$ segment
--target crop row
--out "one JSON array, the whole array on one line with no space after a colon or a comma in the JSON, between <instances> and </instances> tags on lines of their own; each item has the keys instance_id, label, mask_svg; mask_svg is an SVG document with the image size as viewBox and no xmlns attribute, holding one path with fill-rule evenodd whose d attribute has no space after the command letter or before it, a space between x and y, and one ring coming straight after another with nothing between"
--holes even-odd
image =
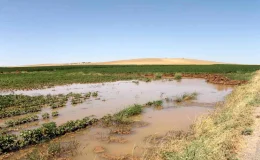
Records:
<instances>
[{"instance_id":1,"label":"crop row","mask_svg":"<svg viewBox=\"0 0 260 160\"><path fill-rule=\"evenodd\" d=\"M9 94L11 95L0 95L0 111L9 107L24 108L35 106L43 106L48 105L61 104L66 103L66 102L68 99L66 95L59 95L35 96L30 96L24 95L18 94L20 95Z\"/></svg>"},{"instance_id":2,"label":"crop row","mask_svg":"<svg viewBox=\"0 0 260 160\"><path fill-rule=\"evenodd\" d=\"M19 136L11 134L4 135L0 135L0 153L4 153L12 151L18 150L27 146L41 143L55 138L63 135L70 132L73 132L91 125L97 121L95 118L91 119L87 117L80 120L73 121L69 121L61 126L57 126L55 122L46 123L41 126L40 128L29 130L22 131Z\"/></svg>"},{"instance_id":3,"label":"crop row","mask_svg":"<svg viewBox=\"0 0 260 160\"><path fill-rule=\"evenodd\" d=\"M31 106L33 107L21 108L13 108L6 110L1 110L0 113L0 119L3 118L16 116L20 115L24 115L24 114L37 112L41 111L42 107L40 106Z\"/></svg>"},{"instance_id":4,"label":"crop row","mask_svg":"<svg viewBox=\"0 0 260 160\"><path fill-rule=\"evenodd\" d=\"M32 122L39 120L39 117L36 115L31 115L23 118L21 118L14 120L9 120L5 122L6 126L8 127L12 127L18 125L27 123Z\"/></svg>"},{"instance_id":5,"label":"crop row","mask_svg":"<svg viewBox=\"0 0 260 160\"><path fill-rule=\"evenodd\" d=\"M64 107L70 98L71 98L71 103L75 105L75 104L82 103L87 99L91 97L91 96L94 97L98 96L98 92L88 92L90 93L82 94L78 94L70 93L66 95L61 94L59 95L36 96L18 95L12 95L14 94L8 95L0 95L0 118L10 117L35 112L41 111L42 107L49 106L53 109L55 108Z\"/></svg>"}]
</instances>

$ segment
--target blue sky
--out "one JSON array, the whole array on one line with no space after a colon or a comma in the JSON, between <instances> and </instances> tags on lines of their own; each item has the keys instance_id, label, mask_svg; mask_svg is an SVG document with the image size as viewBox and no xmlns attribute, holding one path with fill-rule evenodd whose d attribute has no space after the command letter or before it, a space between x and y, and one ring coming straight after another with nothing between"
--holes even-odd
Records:
<instances>
[{"instance_id":1,"label":"blue sky","mask_svg":"<svg viewBox=\"0 0 260 160\"><path fill-rule=\"evenodd\" d=\"M260 64L260 0L142 0L0 0L0 65L17 65L47 63L54 63L92 61L105 61L123 59L152 57L173 58L190 58L228 62L241 63Z\"/></svg>"}]
</instances>

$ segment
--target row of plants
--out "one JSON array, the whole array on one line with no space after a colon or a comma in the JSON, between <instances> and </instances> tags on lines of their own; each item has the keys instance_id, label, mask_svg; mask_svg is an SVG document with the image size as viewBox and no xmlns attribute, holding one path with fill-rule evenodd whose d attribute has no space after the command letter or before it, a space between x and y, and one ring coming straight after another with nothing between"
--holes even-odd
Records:
<instances>
[{"instance_id":1,"label":"row of plants","mask_svg":"<svg viewBox=\"0 0 260 160\"><path fill-rule=\"evenodd\" d=\"M25 74L28 72L37 72L41 71L56 72L73 72L90 73L94 73L92 72L99 73L131 73L136 72L134 73L157 72L190 72L223 73L228 73L240 71L247 72L253 72L260 69L260 65L241 65L221 64L217 64L215 65L88 65L70 66L72 65L64 66L50 66L28 67L0 67L0 72L5 73L15 73ZM47 73L45 72L40 72L43 73ZM26 72L22 73L22 71Z\"/></svg>"},{"instance_id":2,"label":"row of plants","mask_svg":"<svg viewBox=\"0 0 260 160\"><path fill-rule=\"evenodd\" d=\"M98 92L89 92L85 94L78 94L70 93L66 95L61 94L57 95L38 96L18 95L11 94L9 95L0 95L0 118L13 117L11 116L23 115L29 113L41 111L42 107L46 107L49 106L53 109L62 107L66 106L67 101L68 102L69 98L71 98L71 103L74 104L82 103L87 99L91 97L96 97L98 96Z\"/></svg>"},{"instance_id":3,"label":"row of plants","mask_svg":"<svg viewBox=\"0 0 260 160\"><path fill-rule=\"evenodd\" d=\"M48 113L44 113L43 115L42 113L42 118L45 119L49 119L50 118L50 114ZM56 117L60 115L59 114L57 111L53 111L55 112L52 112L52 117Z\"/></svg>"},{"instance_id":4,"label":"row of plants","mask_svg":"<svg viewBox=\"0 0 260 160\"><path fill-rule=\"evenodd\" d=\"M34 107L20 108L13 108L6 110L1 110L0 113L0 119L2 118L11 117L15 116L22 115L30 113L38 112L41 111L42 107L40 106L32 106Z\"/></svg>"},{"instance_id":5,"label":"row of plants","mask_svg":"<svg viewBox=\"0 0 260 160\"><path fill-rule=\"evenodd\" d=\"M1 135L0 136L0 153L5 153L13 151L18 150L27 146L41 143L55 138L63 135L67 133L76 131L77 130L85 128L89 126L98 121L98 120L94 118L90 119L91 118L87 117L81 120L69 121L64 124L60 126L57 126L55 122L46 123L41 126L40 128L29 130L22 131L19 136L11 134Z\"/></svg>"},{"instance_id":6,"label":"row of plants","mask_svg":"<svg viewBox=\"0 0 260 160\"><path fill-rule=\"evenodd\" d=\"M14 94L10 94L8 95L0 95L0 110L3 110L9 108L9 107L24 108L35 106L48 106L56 103L60 103L62 104L68 100L67 95L61 95L63 94L56 95L52 95L42 96L44 95L36 96L31 96L19 94L18 95Z\"/></svg>"},{"instance_id":7,"label":"row of plants","mask_svg":"<svg viewBox=\"0 0 260 160\"><path fill-rule=\"evenodd\" d=\"M14 126L23 124L33 122L39 120L39 117L36 115L32 115L25 117L14 120L9 120L5 122L5 125L8 127L14 127Z\"/></svg>"},{"instance_id":8,"label":"row of plants","mask_svg":"<svg viewBox=\"0 0 260 160\"><path fill-rule=\"evenodd\" d=\"M73 93L71 93L68 95L72 97L71 102L72 105L74 105L82 103L87 99L89 99L92 95L92 97L96 97L98 96L98 92L89 92L85 94Z\"/></svg>"}]
</instances>

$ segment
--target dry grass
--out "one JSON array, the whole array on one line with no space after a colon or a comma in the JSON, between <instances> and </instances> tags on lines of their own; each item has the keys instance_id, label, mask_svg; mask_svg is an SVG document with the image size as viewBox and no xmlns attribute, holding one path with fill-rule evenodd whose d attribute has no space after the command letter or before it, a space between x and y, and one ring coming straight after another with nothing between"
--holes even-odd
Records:
<instances>
[{"instance_id":1,"label":"dry grass","mask_svg":"<svg viewBox=\"0 0 260 160\"><path fill-rule=\"evenodd\" d=\"M159 143L155 145L151 144L143 155L143 159L160 160L160 159L175 160L230 160L237 159L237 154L240 148L240 143L241 145L243 131L248 128L253 124L253 112L257 104L259 104L260 82L260 71L258 71L249 83L245 85L237 87L225 100L224 104L217 106L216 111L205 117L199 118L192 128L190 134L169 134L160 139Z\"/></svg>"}]
</instances>

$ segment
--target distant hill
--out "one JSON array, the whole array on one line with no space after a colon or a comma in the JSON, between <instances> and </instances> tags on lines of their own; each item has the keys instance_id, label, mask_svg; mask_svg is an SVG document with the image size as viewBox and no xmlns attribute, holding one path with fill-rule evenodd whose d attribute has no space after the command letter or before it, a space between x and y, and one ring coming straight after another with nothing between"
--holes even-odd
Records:
<instances>
[{"instance_id":1,"label":"distant hill","mask_svg":"<svg viewBox=\"0 0 260 160\"><path fill-rule=\"evenodd\" d=\"M91 64L109 65L145 65L185 65L196 64L200 65L221 64L225 64L223 63L213 61L199 60L194 59L178 58L141 58L139 59L121 60L116 61L104 62L97 63L93 63Z\"/></svg>"},{"instance_id":2,"label":"distant hill","mask_svg":"<svg viewBox=\"0 0 260 160\"><path fill-rule=\"evenodd\" d=\"M86 62L72 63L54 64L43 64L27 65L22 67L44 66L55 66L74 65L203 65L220 64L224 64L224 63L212 61L200 60L195 59L179 58L142 58L138 59L120 60L115 61L101 62Z\"/></svg>"}]
</instances>

